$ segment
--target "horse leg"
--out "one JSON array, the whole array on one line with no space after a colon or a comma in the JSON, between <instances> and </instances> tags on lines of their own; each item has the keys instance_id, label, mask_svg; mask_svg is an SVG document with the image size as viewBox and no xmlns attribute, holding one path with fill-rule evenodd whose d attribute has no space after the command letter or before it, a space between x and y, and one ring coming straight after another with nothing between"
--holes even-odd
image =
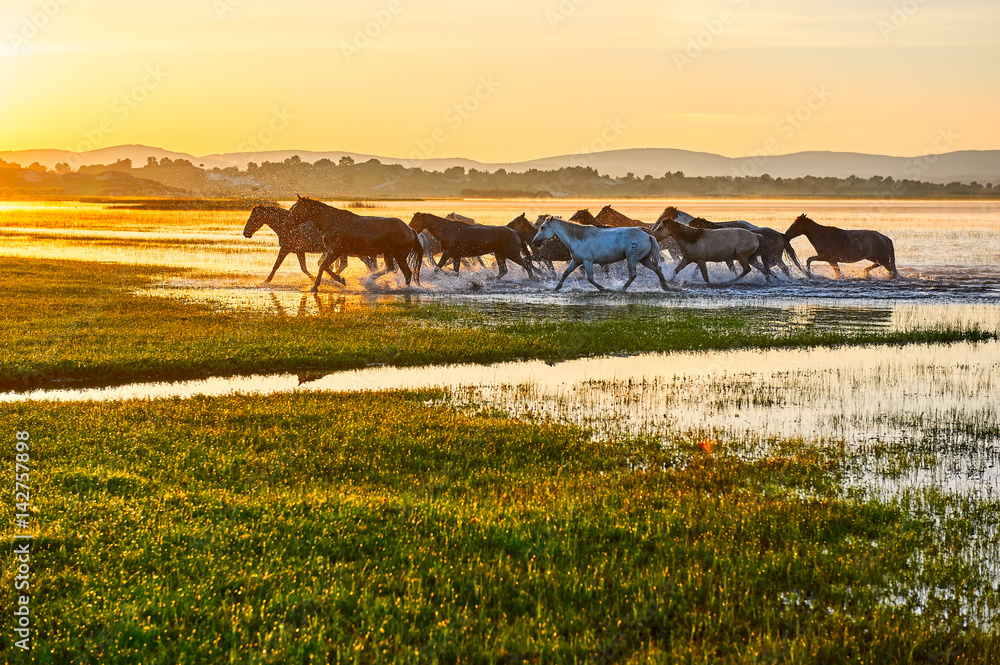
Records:
<instances>
[{"instance_id":1,"label":"horse leg","mask_svg":"<svg viewBox=\"0 0 1000 665\"><path fill-rule=\"evenodd\" d=\"M627 263L629 278L622 288L623 293L627 289L636 277L636 262L632 258L628 258Z\"/></svg>"},{"instance_id":2,"label":"horse leg","mask_svg":"<svg viewBox=\"0 0 1000 665\"><path fill-rule=\"evenodd\" d=\"M567 277L580 265L574 257L570 262L569 265L554 290L558 291L562 286Z\"/></svg>"},{"instance_id":3,"label":"horse leg","mask_svg":"<svg viewBox=\"0 0 1000 665\"><path fill-rule=\"evenodd\" d=\"M741 279L751 272L751 267L750 262L747 257L741 257L739 260L740 264L743 268L743 272L732 281L737 281ZM766 270L758 260L758 269L764 271ZM766 274L770 273L768 270Z\"/></svg>"},{"instance_id":4,"label":"horse leg","mask_svg":"<svg viewBox=\"0 0 1000 665\"><path fill-rule=\"evenodd\" d=\"M662 290L667 291L668 290L668 284L661 270L659 261L657 256L649 254L640 261L640 262L655 273L659 279Z\"/></svg>"},{"instance_id":5,"label":"horse leg","mask_svg":"<svg viewBox=\"0 0 1000 665\"><path fill-rule=\"evenodd\" d=\"M280 249L279 253L276 261L269 276L265 279L264 283L270 283L277 271L280 266L289 252L288 250ZM303 270L305 269L303 265Z\"/></svg>"},{"instance_id":6,"label":"horse leg","mask_svg":"<svg viewBox=\"0 0 1000 665\"><path fill-rule=\"evenodd\" d=\"M819 255L808 258L806 262L806 269L805 271L807 276L812 277L811 268L811 264L813 261L820 260Z\"/></svg>"},{"instance_id":7,"label":"horse leg","mask_svg":"<svg viewBox=\"0 0 1000 665\"><path fill-rule=\"evenodd\" d=\"M831 261L830 260L830 265L832 266L836 276L838 279L842 277L842 275L841 271L837 262Z\"/></svg>"},{"instance_id":8,"label":"horse leg","mask_svg":"<svg viewBox=\"0 0 1000 665\"><path fill-rule=\"evenodd\" d=\"M685 257L682 261L678 263L671 278L671 280L675 279L681 270L691 263L694 262L693 261Z\"/></svg>"},{"instance_id":9,"label":"horse leg","mask_svg":"<svg viewBox=\"0 0 1000 665\"><path fill-rule=\"evenodd\" d=\"M506 264L506 260L504 254L498 251L493 254L497 263L499 273L497 278L500 279L508 272ZM480 263L482 264L481 257L477 257L480 259Z\"/></svg>"},{"instance_id":10,"label":"horse leg","mask_svg":"<svg viewBox=\"0 0 1000 665\"><path fill-rule=\"evenodd\" d=\"M703 278L706 283L710 283L710 282L707 270L707 264L703 261L698 261L697 263L702 274Z\"/></svg>"},{"instance_id":11,"label":"horse leg","mask_svg":"<svg viewBox=\"0 0 1000 665\"><path fill-rule=\"evenodd\" d=\"M531 265L532 263L531 258L522 256L519 251L519 255L515 257L513 256L509 257L509 260L521 266L532 280L534 276Z\"/></svg>"},{"instance_id":12,"label":"horse leg","mask_svg":"<svg viewBox=\"0 0 1000 665\"><path fill-rule=\"evenodd\" d=\"M307 268L305 252L298 252L297 257L299 261L301 270L309 277L311 278L313 277ZM270 278L267 280L270 281Z\"/></svg>"},{"instance_id":13,"label":"horse leg","mask_svg":"<svg viewBox=\"0 0 1000 665\"><path fill-rule=\"evenodd\" d=\"M457 257L452 258L453 268L456 274L459 274L460 270L461 262L461 258Z\"/></svg>"},{"instance_id":14,"label":"horse leg","mask_svg":"<svg viewBox=\"0 0 1000 665\"><path fill-rule=\"evenodd\" d=\"M789 267L785 264L783 260L779 258L776 265L783 271L786 276L786 278L791 279L790 271Z\"/></svg>"},{"instance_id":15,"label":"horse leg","mask_svg":"<svg viewBox=\"0 0 1000 665\"><path fill-rule=\"evenodd\" d=\"M733 261L732 260L728 260L727 259L726 264L731 272L736 272L736 269Z\"/></svg>"},{"instance_id":16,"label":"horse leg","mask_svg":"<svg viewBox=\"0 0 1000 665\"><path fill-rule=\"evenodd\" d=\"M408 253L402 253L402 254L392 257L396 266L403 274L405 281L405 285L409 287L413 273L408 264L407 259ZM388 264L388 255L386 255L387 261Z\"/></svg>"},{"instance_id":17,"label":"horse leg","mask_svg":"<svg viewBox=\"0 0 1000 665\"><path fill-rule=\"evenodd\" d=\"M316 279L311 290L313 292L317 292L323 276L323 271L328 271L330 265L332 264L336 257L330 255L328 252L323 258L320 264Z\"/></svg>"},{"instance_id":18,"label":"horse leg","mask_svg":"<svg viewBox=\"0 0 1000 665\"><path fill-rule=\"evenodd\" d=\"M865 269L863 274L864 278L868 278L871 271L879 267L885 267L884 265L878 262L873 262L873 264ZM890 271L887 267L886 269L891 273L891 269Z\"/></svg>"},{"instance_id":19,"label":"horse leg","mask_svg":"<svg viewBox=\"0 0 1000 665\"><path fill-rule=\"evenodd\" d=\"M593 274L593 262L585 260L583 264L587 275L588 281L596 287L601 291L605 291L606 289L595 281Z\"/></svg>"}]
</instances>

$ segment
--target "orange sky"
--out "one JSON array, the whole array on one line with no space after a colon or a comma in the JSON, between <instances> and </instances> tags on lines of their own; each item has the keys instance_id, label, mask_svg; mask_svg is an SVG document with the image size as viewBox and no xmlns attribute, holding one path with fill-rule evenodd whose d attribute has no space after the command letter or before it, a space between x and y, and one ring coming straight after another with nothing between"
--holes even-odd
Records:
<instances>
[{"instance_id":1,"label":"orange sky","mask_svg":"<svg viewBox=\"0 0 1000 665\"><path fill-rule=\"evenodd\" d=\"M344 150L393 156L463 156L486 161L513 161L601 148L672 147L730 155L828 150L910 155L953 150L1000 148L1000 6L991 0L869 2L860 0L803 3L786 0L659 1L561 0L470 3L453 0L382 0L345 3L251 0L4 0L0 20L0 151L39 148L84 149L139 143L198 154L264 149ZM943 130L959 138L945 146L934 142Z\"/></svg>"}]
</instances>

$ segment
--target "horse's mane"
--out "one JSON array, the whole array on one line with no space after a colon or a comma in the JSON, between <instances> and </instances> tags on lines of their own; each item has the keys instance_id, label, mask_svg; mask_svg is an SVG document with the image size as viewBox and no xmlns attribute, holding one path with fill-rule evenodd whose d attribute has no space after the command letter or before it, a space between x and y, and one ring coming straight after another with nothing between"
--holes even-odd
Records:
<instances>
[{"instance_id":1,"label":"horse's mane","mask_svg":"<svg viewBox=\"0 0 1000 665\"><path fill-rule=\"evenodd\" d=\"M697 228L690 227L673 220L667 220L668 229L671 234L678 236L683 240L687 242L696 242L704 236L705 230Z\"/></svg>"},{"instance_id":2,"label":"horse's mane","mask_svg":"<svg viewBox=\"0 0 1000 665\"><path fill-rule=\"evenodd\" d=\"M675 207L671 206L666 208L662 214L657 218L657 223L663 222L669 220L667 219L676 221L676 217L680 211Z\"/></svg>"},{"instance_id":3,"label":"horse's mane","mask_svg":"<svg viewBox=\"0 0 1000 665\"><path fill-rule=\"evenodd\" d=\"M723 228L720 224L713 222L703 218L698 217L693 219L687 224L692 228L707 228L712 229Z\"/></svg>"},{"instance_id":4,"label":"horse's mane","mask_svg":"<svg viewBox=\"0 0 1000 665\"><path fill-rule=\"evenodd\" d=\"M561 226L570 237L576 240L582 240L591 236L593 227L574 223L559 219L551 216L548 221L554 221L559 222Z\"/></svg>"}]
</instances>

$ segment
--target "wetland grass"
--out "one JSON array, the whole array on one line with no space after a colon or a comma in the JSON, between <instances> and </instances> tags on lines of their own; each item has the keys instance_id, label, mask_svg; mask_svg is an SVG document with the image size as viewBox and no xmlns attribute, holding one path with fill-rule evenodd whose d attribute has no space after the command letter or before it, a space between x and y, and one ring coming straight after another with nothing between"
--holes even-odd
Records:
<instances>
[{"instance_id":1,"label":"wetland grass","mask_svg":"<svg viewBox=\"0 0 1000 665\"><path fill-rule=\"evenodd\" d=\"M634 354L657 351L881 343L896 344L990 339L996 335L973 328L942 327L895 332L876 330L843 332L805 328L779 332L753 314L737 310L666 309L638 306L629 312L592 320L569 319L556 308L544 318L500 316L465 306L396 302L376 305L346 304L335 316L288 317L253 311L218 310L206 305L136 294L158 279L183 273L174 269L53 260L0 258L0 273L5 277L0 302L5 315L0 322L0 391L60 385L104 385L151 380L175 380L262 373L330 371L384 364L405 366L467 362L486 363L520 359L557 360L607 354Z\"/></svg>"},{"instance_id":2,"label":"wetland grass","mask_svg":"<svg viewBox=\"0 0 1000 665\"><path fill-rule=\"evenodd\" d=\"M949 525L942 540L931 517L896 504L845 497L839 487L843 453L793 441L778 441L770 456L750 462L727 454L728 442L678 437L666 446L653 439L599 440L573 426L515 420L498 413L456 408L441 391L373 394L305 394L60 405L41 403L0 406L0 428L30 430L39 471L33 478L38 525L33 596L38 632L34 660L39 663L320 662L525 662L842 663L988 663L999 659L997 631L961 619L961 596L973 592L983 577L947 548L947 539L967 536L960 521ZM0 605L11 607L13 586L9 567L0 586ZM2 502L0 519L11 525L11 502ZM9 641L3 641L0 659L11 657Z\"/></svg>"}]
</instances>

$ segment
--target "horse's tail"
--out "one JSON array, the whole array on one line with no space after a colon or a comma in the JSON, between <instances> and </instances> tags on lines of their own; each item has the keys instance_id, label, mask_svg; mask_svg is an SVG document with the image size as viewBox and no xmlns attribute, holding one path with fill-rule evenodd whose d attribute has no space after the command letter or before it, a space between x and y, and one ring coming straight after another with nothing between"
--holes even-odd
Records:
<instances>
[{"instance_id":1,"label":"horse's tail","mask_svg":"<svg viewBox=\"0 0 1000 665\"><path fill-rule=\"evenodd\" d=\"M805 270L801 265L793 248L789 239L783 235L784 243L784 251L789 257L795 265L803 274L807 274Z\"/></svg>"},{"instance_id":2,"label":"horse's tail","mask_svg":"<svg viewBox=\"0 0 1000 665\"><path fill-rule=\"evenodd\" d=\"M664 264L665 262L664 258L660 250L659 244L654 236L649 235L649 239L651 247L651 251L653 254L658 264Z\"/></svg>"},{"instance_id":3,"label":"horse's tail","mask_svg":"<svg viewBox=\"0 0 1000 665\"><path fill-rule=\"evenodd\" d=\"M520 234L518 234L518 238L520 243L522 252L529 260L533 260L533 255L528 244Z\"/></svg>"},{"instance_id":4,"label":"horse's tail","mask_svg":"<svg viewBox=\"0 0 1000 665\"><path fill-rule=\"evenodd\" d=\"M773 275L767 265L766 255L767 249L764 234L755 232L758 242L757 249L749 256L748 261L760 270L768 279Z\"/></svg>"},{"instance_id":5,"label":"horse's tail","mask_svg":"<svg viewBox=\"0 0 1000 665\"><path fill-rule=\"evenodd\" d=\"M407 257L407 261L411 268L416 284L419 285L420 271L424 256L423 247L418 234L414 234L413 244Z\"/></svg>"},{"instance_id":6,"label":"horse's tail","mask_svg":"<svg viewBox=\"0 0 1000 665\"><path fill-rule=\"evenodd\" d=\"M890 265L884 267L888 268L893 277L898 277L898 272L895 258L894 245L891 239L886 237L888 244L888 261Z\"/></svg>"}]
</instances>

